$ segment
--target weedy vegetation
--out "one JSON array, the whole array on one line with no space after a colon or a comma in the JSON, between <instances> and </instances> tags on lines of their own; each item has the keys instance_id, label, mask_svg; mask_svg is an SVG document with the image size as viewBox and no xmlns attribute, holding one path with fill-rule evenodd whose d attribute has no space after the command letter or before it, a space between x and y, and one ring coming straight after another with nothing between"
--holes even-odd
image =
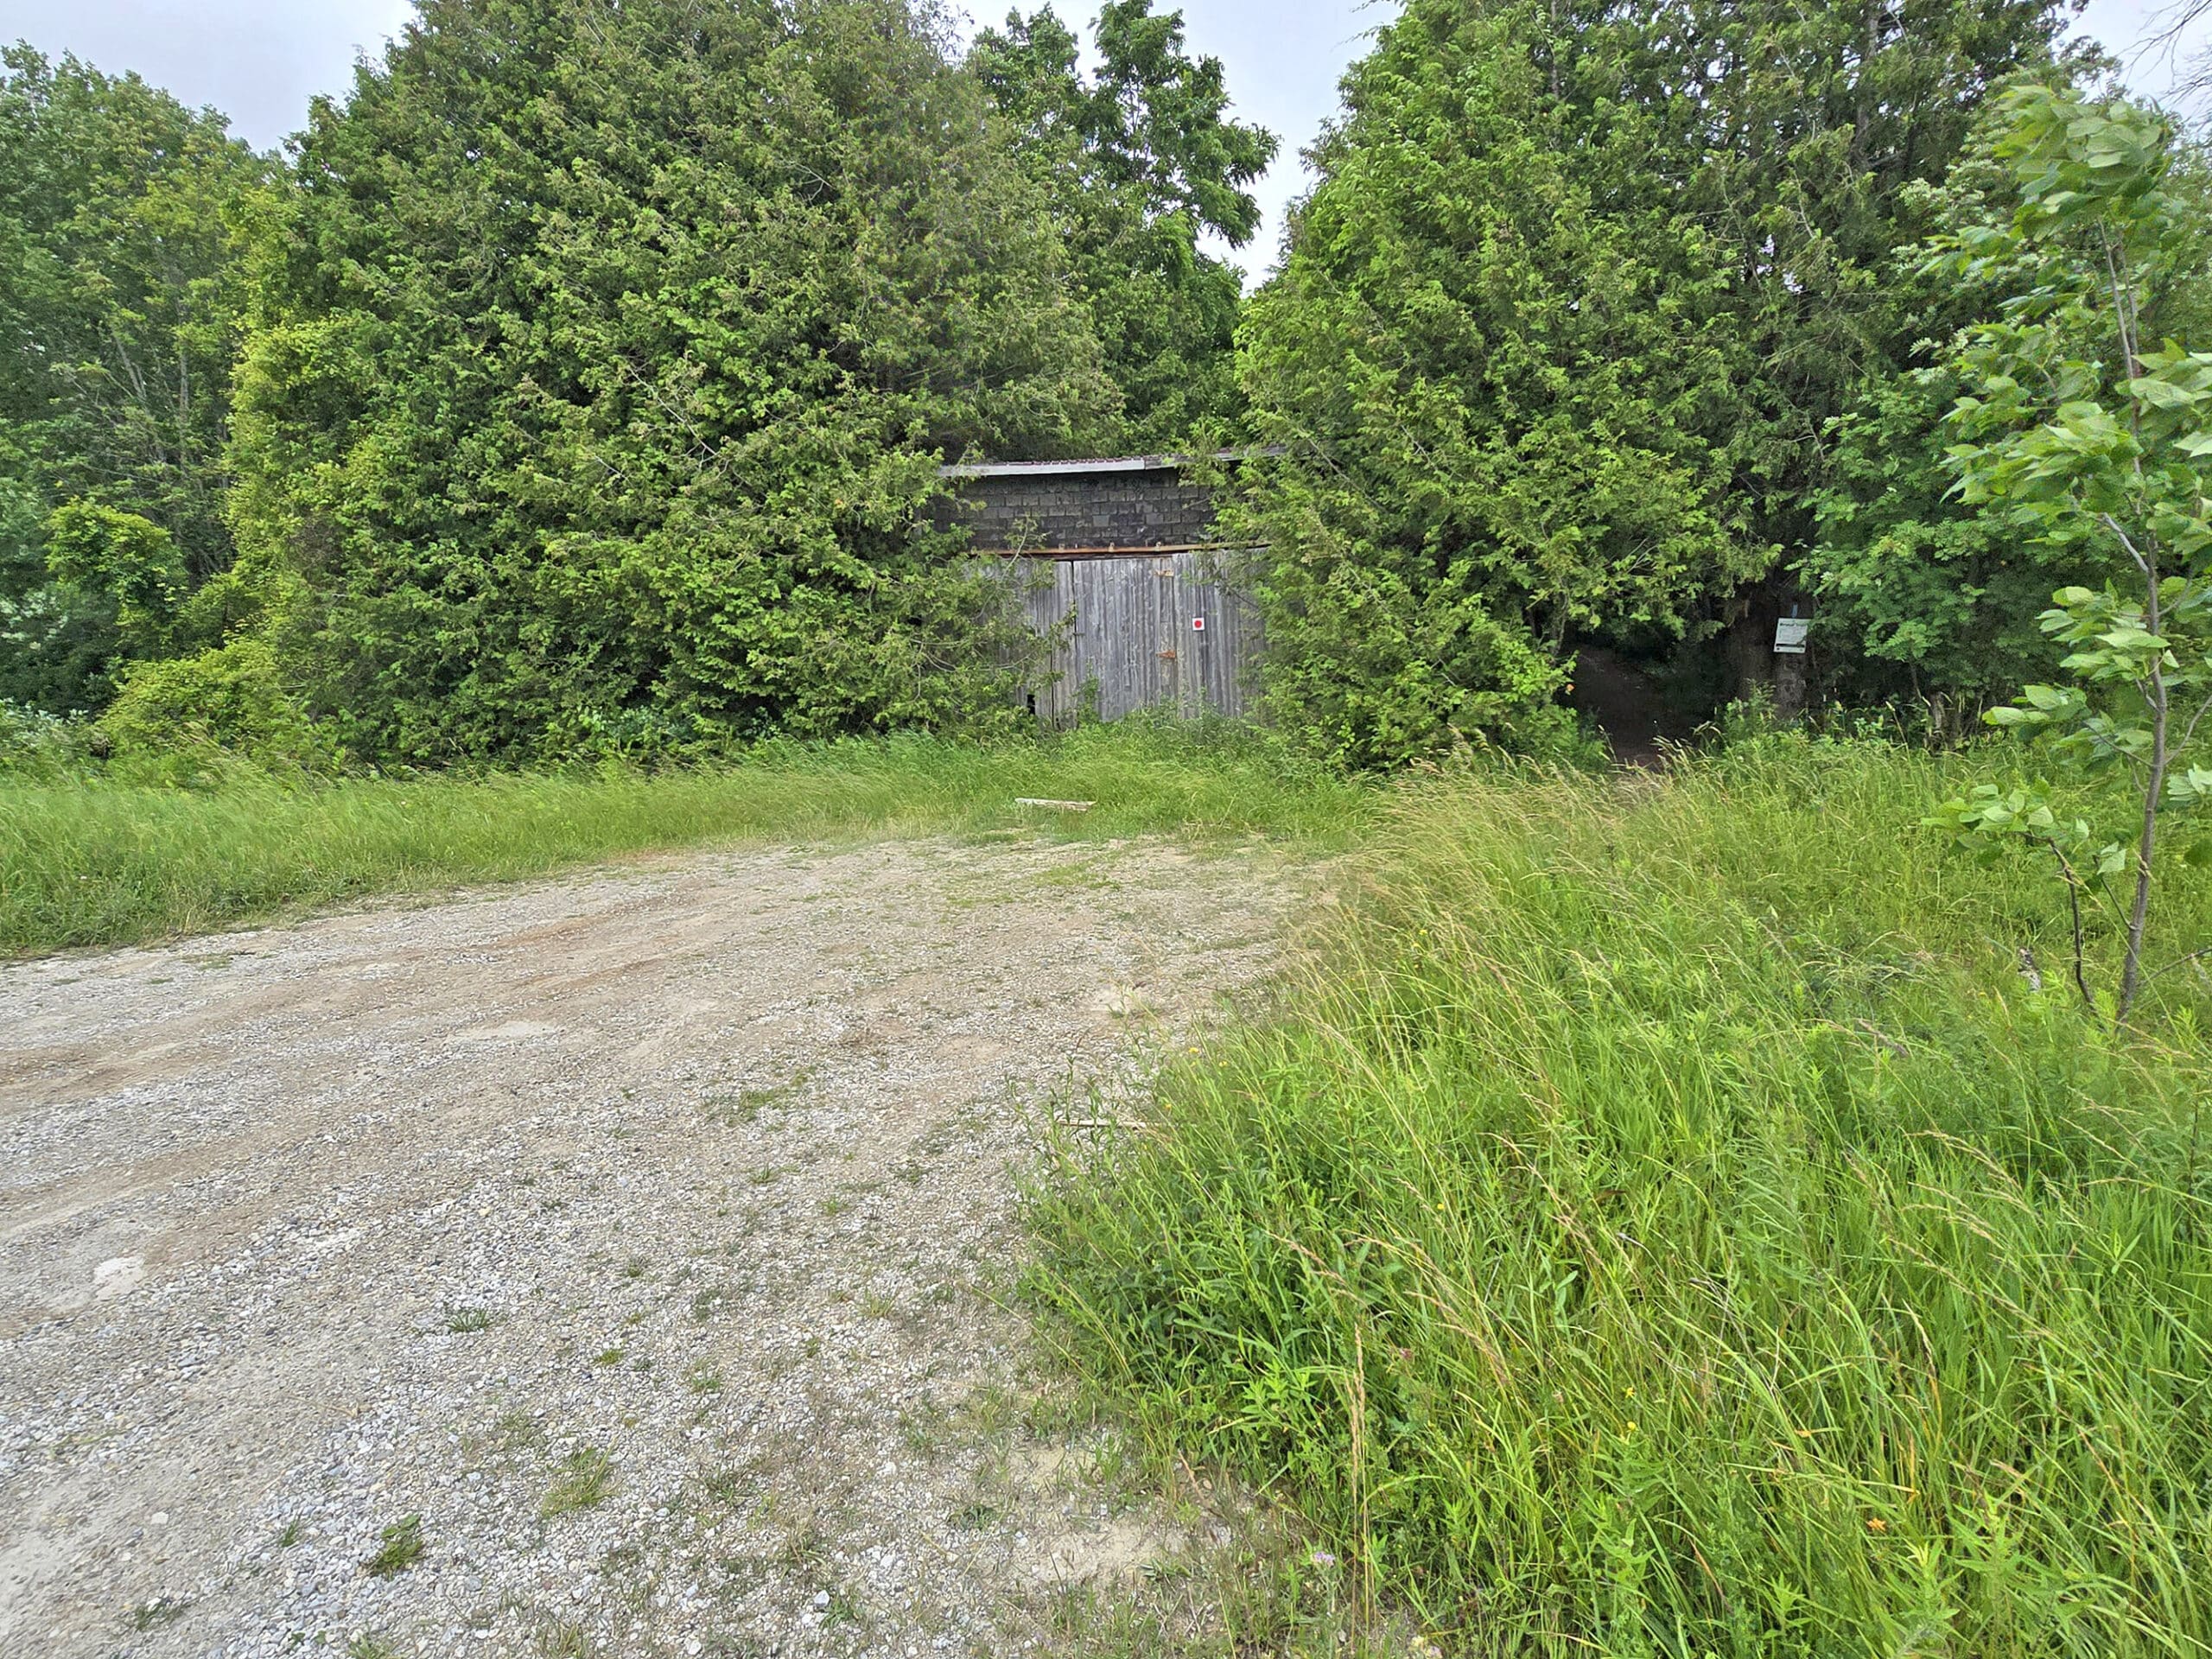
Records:
<instances>
[{"instance_id":1,"label":"weedy vegetation","mask_svg":"<svg viewBox=\"0 0 2212 1659\"><path fill-rule=\"evenodd\" d=\"M180 1620L189 1609L189 1601L164 1595L133 1607L125 1620L134 1632L145 1633L163 1628Z\"/></svg>"},{"instance_id":2,"label":"weedy vegetation","mask_svg":"<svg viewBox=\"0 0 2212 1659\"><path fill-rule=\"evenodd\" d=\"M538 1626L536 1637L537 1651L542 1659L588 1659L594 1650L588 1634L581 1624L574 1621L547 1618Z\"/></svg>"},{"instance_id":3,"label":"weedy vegetation","mask_svg":"<svg viewBox=\"0 0 2212 1659\"><path fill-rule=\"evenodd\" d=\"M1079 1362L1186 1455L1215 1457L1300 1503L1361 1567L1365 1595L1407 1605L1455 1652L1753 1655L2199 1655L2212 1628L2212 1262L2202 1032L2212 983L2191 970L2152 982L2128 1029L2085 1013L2063 973L2069 925L2039 869L1942 856L1918 821L1960 765L1868 741L1773 736L1627 781L1484 770L1440 779L1393 809L1347 914L1295 968L1281 1009L1166 1074L1148 1130L1068 1151L1033 1204L1044 1253L1031 1286ZM2202 943L2208 884L2177 870L2158 913L2171 957ZM2094 964L2129 948L2120 918L2089 939Z\"/></svg>"}]
</instances>

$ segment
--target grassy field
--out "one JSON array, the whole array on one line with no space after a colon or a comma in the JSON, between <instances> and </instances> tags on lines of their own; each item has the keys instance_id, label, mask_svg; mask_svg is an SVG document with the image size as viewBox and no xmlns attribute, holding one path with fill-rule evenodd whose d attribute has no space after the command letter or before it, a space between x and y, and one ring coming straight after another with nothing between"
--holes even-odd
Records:
<instances>
[{"instance_id":1,"label":"grassy field","mask_svg":"<svg viewBox=\"0 0 2212 1659\"><path fill-rule=\"evenodd\" d=\"M1043 1254L1032 1286L1081 1363L1182 1455L1217 1459L1304 1509L1381 1597L1408 1608L1450 1653L1633 1656L2204 1655L2212 1644L2212 1249L2202 976L2169 974L2136 1033L2121 1039L2080 1011L2063 966L2058 893L2034 865L1986 869L1943 855L1916 823L1954 779L1941 762L1878 746L1770 738L1638 781L1469 774L1396 802L1367 853L1367 889L1305 957L1278 1011L1164 1077L1153 1129L1068 1153L1033 1201ZM2197 878L2169 893L2155 962L2203 943L2212 903Z\"/></svg>"},{"instance_id":2,"label":"grassy field","mask_svg":"<svg viewBox=\"0 0 2212 1659\"><path fill-rule=\"evenodd\" d=\"M378 893L436 891L457 884L519 879L617 855L744 839L810 840L1033 827L1050 836L1100 838L1155 832L1218 838L1261 832L1326 846L1345 845L1373 812L1375 791L1292 766L1252 740L1138 725L1082 730L1054 741L991 747L915 738L772 749L741 766L647 774L632 772L283 783L243 770L213 788L139 786L92 776L0 777L0 954L20 955L184 934ZM1017 807L1017 797L1091 800L1096 810L1078 815Z\"/></svg>"}]
</instances>

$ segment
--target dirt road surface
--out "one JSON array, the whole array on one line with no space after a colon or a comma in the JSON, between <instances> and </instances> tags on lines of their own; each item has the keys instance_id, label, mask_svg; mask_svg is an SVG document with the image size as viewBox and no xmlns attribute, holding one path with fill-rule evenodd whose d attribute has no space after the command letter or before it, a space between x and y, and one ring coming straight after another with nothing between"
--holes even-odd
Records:
<instances>
[{"instance_id":1,"label":"dirt road surface","mask_svg":"<svg viewBox=\"0 0 2212 1659\"><path fill-rule=\"evenodd\" d=\"M1122 1078L1266 969L1295 887L1251 854L1200 857L1156 842L1087 849L1024 840L721 854L142 950L0 966L0 1655L119 1655L925 1656L1050 1650L1052 1598L1075 1581L1131 1570L1168 1543L1142 1510L1122 1510L1022 1421L1026 1332L1002 1300L1018 1251L1014 1174L1046 1114Z\"/></svg>"}]
</instances>

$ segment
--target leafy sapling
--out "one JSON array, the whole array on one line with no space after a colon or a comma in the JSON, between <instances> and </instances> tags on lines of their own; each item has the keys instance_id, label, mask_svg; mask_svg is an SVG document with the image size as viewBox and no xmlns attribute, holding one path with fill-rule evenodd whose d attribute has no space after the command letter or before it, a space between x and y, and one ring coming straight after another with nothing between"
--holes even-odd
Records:
<instances>
[{"instance_id":1,"label":"leafy sapling","mask_svg":"<svg viewBox=\"0 0 2212 1659\"><path fill-rule=\"evenodd\" d=\"M2035 86L2013 91L2000 104L2010 124L1998 147L2019 187L2019 205L2008 223L1975 228L1948 240L1938 258L1961 276L2015 268L2025 279L2000 320L1974 331L1960 360L1965 392L1950 418L1960 442L1949 452L1966 501L1999 505L2033 540L2124 573L2102 585L2061 588L2040 626L2063 647L2066 683L2035 684L1987 720L2036 741L2064 772L2094 785L2083 798L2115 804L2109 822L2061 810L2047 782L2009 790L1989 785L1946 804L1930 821L1965 842L2030 844L2054 856L2073 907L2075 983L2094 1006L2085 957L2084 900L2109 906L2126 944L2108 1007L2116 1023L2126 1021L2146 981L2144 950L2158 861L2175 839L2165 828L2212 799L2212 772L2200 743L2212 704L2212 522L2208 522L2208 457L2212 455L2212 353L2144 340L2145 321L2183 270L2183 206L2169 186L2174 135L2158 113L2122 102L2093 103Z\"/></svg>"}]
</instances>

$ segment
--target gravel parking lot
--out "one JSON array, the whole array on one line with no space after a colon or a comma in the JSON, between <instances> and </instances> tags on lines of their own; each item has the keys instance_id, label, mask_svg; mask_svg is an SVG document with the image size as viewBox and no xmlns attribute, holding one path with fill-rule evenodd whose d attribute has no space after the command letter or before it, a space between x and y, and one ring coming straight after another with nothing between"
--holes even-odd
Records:
<instances>
[{"instance_id":1,"label":"gravel parking lot","mask_svg":"<svg viewBox=\"0 0 2212 1659\"><path fill-rule=\"evenodd\" d=\"M1199 857L1161 843L1066 847L1024 839L711 855L145 950L0 966L0 1654L15 1655L995 1655L1052 1647L1051 1602L1063 1586L1126 1573L1175 1544L1158 1516L1120 1504L1026 1403L1029 1338L1003 1299L1018 1253L1014 1174L1046 1116L1116 1087L1267 967L1298 888L1256 854Z\"/></svg>"}]
</instances>

